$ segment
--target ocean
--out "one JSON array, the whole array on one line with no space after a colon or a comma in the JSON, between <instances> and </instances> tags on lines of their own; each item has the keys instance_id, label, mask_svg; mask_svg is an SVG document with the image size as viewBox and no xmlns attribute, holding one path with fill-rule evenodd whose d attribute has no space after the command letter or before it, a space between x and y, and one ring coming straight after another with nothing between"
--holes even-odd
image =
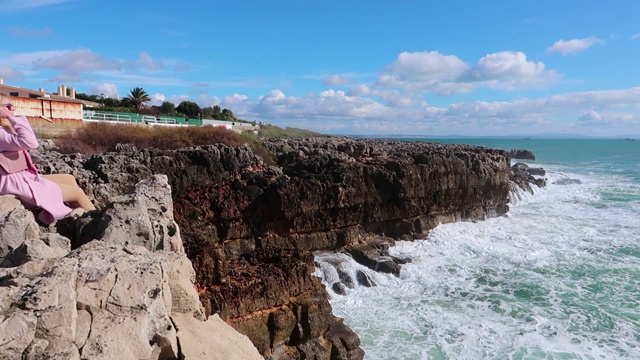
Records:
<instances>
[{"instance_id":1,"label":"ocean","mask_svg":"<svg viewBox=\"0 0 640 360\"><path fill-rule=\"evenodd\" d=\"M507 215L478 222L463 222L438 226L423 240L397 242L391 254L413 259L412 263L404 265L400 277L372 272L340 254L316 256L317 274L328 285L337 280L336 260L340 258L343 272L365 271L378 285L372 287L356 286L347 290L346 295L337 295L327 286L334 313L359 335L368 359L640 359L640 141L617 140L469 139L422 139L426 141L480 145L508 150L513 148L533 150L537 160L512 160L547 170L548 187L537 189L533 195L517 191L511 194L510 209ZM553 184L562 179L580 180L566 185Z\"/></svg>"}]
</instances>

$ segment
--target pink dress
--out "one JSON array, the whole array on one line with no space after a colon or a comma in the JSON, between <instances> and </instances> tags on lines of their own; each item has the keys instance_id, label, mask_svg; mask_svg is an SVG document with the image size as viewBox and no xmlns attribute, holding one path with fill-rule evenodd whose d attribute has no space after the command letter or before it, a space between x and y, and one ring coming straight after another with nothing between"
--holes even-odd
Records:
<instances>
[{"instance_id":1,"label":"pink dress","mask_svg":"<svg viewBox=\"0 0 640 360\"><path fill-rule=\"evenodd\" d=\"M28 165L28 169L11 173L0 167L0 195L6 195L10 194L18 196L25 205L31 209L38 208L36 217L44 224L49 224L68 215L73 210L64 204L61 189L57 184L47 179L40 177L27 150L34 149L40 146L26 116L15 116L8 118L17 134L12 134L0 127L0 151L24 151Z\"/></svg>"}]
</instances>

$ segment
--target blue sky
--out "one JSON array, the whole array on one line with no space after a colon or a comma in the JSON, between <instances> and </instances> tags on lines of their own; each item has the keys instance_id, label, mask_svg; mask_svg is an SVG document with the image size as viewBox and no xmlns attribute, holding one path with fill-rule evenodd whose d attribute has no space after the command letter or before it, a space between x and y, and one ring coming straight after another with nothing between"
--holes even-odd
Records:
<instances>
[{"instance_id":1,"label":"blue sky","mask_svg":"<svg viewBox=\"0 0 640 360\"><path fill-rule=\"evenodd\" d=\"M640 135L640 4L637 0L489 1L332 1L177 1L0 0L0 76L7 84L52 92L61 84L76 88L78 92L124 97L135 87L143 87L154 99L149 105L190 100L204 106L218 105L230 109L240 118L337 134L390 135L494 135L558 133L624 137Z\"/></svg>"}]
</instances>

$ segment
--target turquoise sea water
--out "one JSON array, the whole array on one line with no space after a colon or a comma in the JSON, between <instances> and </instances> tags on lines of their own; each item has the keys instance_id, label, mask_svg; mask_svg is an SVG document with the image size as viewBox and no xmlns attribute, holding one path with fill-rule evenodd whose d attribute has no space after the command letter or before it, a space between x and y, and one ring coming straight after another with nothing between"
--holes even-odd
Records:
<instances>
[{"instance_id":1,"label":"turquoise sea water","mask_svg":"<svg viewBox=\"0 0 640 360\"><path fill-rule=\"evenodd\" d=\"M348 289L346 297L330 293L333 309L360 337L368 359L640 359L640 141L609 140L471 139L435 139L436 142L463 143L506 149L519 148L533 150L537 161L523 161L531 166L546 168L549 185L533 194L513 193L508 215L475 223L465 222L437 226L426 239L410 242L399 241L392 251L394 255L411 257L413 262L404 266L400 278L371 272L350 261L348 271L366 271L378 285ZM316 257L319 266L317 274L330 284L335 276L331 255ZM579 179L581 184L557 185L552 183L564 178Z\"/></svg>"}]
</instances>

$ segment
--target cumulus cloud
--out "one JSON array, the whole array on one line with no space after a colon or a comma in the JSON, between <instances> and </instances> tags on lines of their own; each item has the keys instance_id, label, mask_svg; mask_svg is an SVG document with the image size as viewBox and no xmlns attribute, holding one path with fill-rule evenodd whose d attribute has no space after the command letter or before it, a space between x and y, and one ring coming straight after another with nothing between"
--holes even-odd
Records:
<instances>
[{"instance_id":1,"label":"cumulus cloud","mask_svg":"<svg viewBox=\"0 0 640 360\"><path fill-rule=\"evenodd\" d=\"M599 44L604 43L604 41L595 37L589 37L589 38L565 40L562 39L555 42L552 46L547 49L547 52L558 52L564 54L574 53L582 51L587 49L595 44Z\"/></svg>"},{"instance_id":2,"label":"cumulus cloud","mask_svg":"<svg viewBox=\"0 0 640 360\"><path fill-rule=\"evenodd\" d=\"M473 92L480 87L485 87L504 90L511 90L544 86L555 82L559 77L556 71L546 69L544 63L540 62L529 61L524 53L511 51L500 52L489 54L483 57L474 65L470 65L455 56L442 54L434 51L417 53L401 53L396 61L384 69L374 85L380 88L400 88L407 92L431 92L441 95L450 95Z\"/></svg>"},{"instance_id":3,"label":"cumulus cloud","mask_svg":"<svg viewBox=\"0 0 640 360\"><path fill-rule=\"evenodd\" d=\"M104 70L113 70L121 68L117 61L105 59L104 57L98 55L87 49L79 49L48 57L39 58L33 61L33 67L37 70L57 70L67 74L77 74L85 72Z\"/></svg>"},{"instance_id":4,"label":"cumulus cloud","mask_svg":"<svg viewBox=\"0 0 640 360\"><path fill-rule=\"evenodd\" d=\"M475 66L467 71L465 75L461 76L460 81L484 83L485 86L498 89L511 90L518 88L524 88L545 85L554 81L558 77L555 71L546 70L545 65L541 62L528 61L526 55L521 52L504 51L496 53L489 54L481 58Z\"/></svg>"},{"instance_id":5,"label":"cumulus cloud","mask_svg":"<svg viewBox=\"0 0 640 360\"><path fill-rule=\"evenodd\" d=\"M162 103L166 101L166 96L165 98L164 94L156 93L150 96L151 100L147 103L151 106L158 106L162 105Z\"/></svg>"},{"instance_id":6,"label":"cumulus cloud","mask_svg":"<svg viewBox=\"0 0 640 360\"><path fill-rule=\"evenodd\" d=\"M51 5L60 4L73 1L75 0L5 0L0 8L0 12L11 12L21 10L25 10Z\"/></svg>"},{"instance_id":7,"label":"cumulus cloud","mask_svg":"<svg viewBox=\"0 0 640 360\"><path fill-rule=\"evenodd\" d=\"M89 90L89 93L97 95L104 94L105 97L110 98L119 98L119 94L118 89L116 85L112 83L104 83L96 86Z\"/></svg>"},{"instance_id":8,"label":"cumulus cloud","mask_svg":"<svg viewBox=\"0 0 640 360\"><path fill-rule=\"evenodd\" d=\"M345 85L353 83L353 80L349 78L339 75L328 75L330 76L325 76L323 79L323 84L326 86L336 86Z\"/></svg>"},{"instance_id":9,"label":"cumulus cloud","mask_svg":"<svg viewBox=\"0 0 640 360\"><path fill-rule=\"evenodd\" d=\"M240 96L243 100L231 108L234 112L243 114L249 118L318 130L339 132L340 130L361 133L412 134L441 134L486 135L504 134L506 130L525 133L546 132L570 132L580 131L586 134L595 133L603 135L614 134L623 126L640 131L640 104L637 100L640 96L640 88L570 93L535 99L522 99L514 101L495 102L475 101L454 103L443 107L430 106L423 101L405 96L401 92L390 90L375 90L370 94L383 99L384 103L368 98L347 95L344 91L329 90L300 97L288 96L280 90L274 90L256 99ZM576 121L567 121L572 115Z\"/></svg>"},{"instance_id":10,"label":"cumulus cloud","mask_svg":"<svg viewBox=\"0 0 640 360\"><path fill-rule=\"evenodd\" d=\"M352 96L363 96L367 95L371 92L370 87L364 84L360 84L350 89L347 93L347 95Z\"/></svg>"},{"instance_id":11,"label":"cumulus cloud","mask_svg":"<svg viewBox=\"0 0 640 360\"><path fill-rule=\"evenodd\" d=\"M312 93L300 97L288 96L278 88L263 96L258 97L257 101L252 102L244 101L245 113L258 115L259 118L286 118L290 119L323 118L337 118L342 119L369 118L383 116L391 111L389 108L371 99L360 97L349 96L343 91L329 90L318 93Z\"/></svg>"},{"instance_id":12,"label":"cumulus cloud","mask_svg":"<svg viewBox=\"0 0 640 360\"><path fill-rule=\"evenodd\" d=\"M452 55L443 55L436 51L429 52L415 52L417 53L402 52L395 61L384 70L385 74L400 81L414 80L427 81L432 81L453 80L466 70L467 64L456 56Z\"/></svg>"}]
</instances>

